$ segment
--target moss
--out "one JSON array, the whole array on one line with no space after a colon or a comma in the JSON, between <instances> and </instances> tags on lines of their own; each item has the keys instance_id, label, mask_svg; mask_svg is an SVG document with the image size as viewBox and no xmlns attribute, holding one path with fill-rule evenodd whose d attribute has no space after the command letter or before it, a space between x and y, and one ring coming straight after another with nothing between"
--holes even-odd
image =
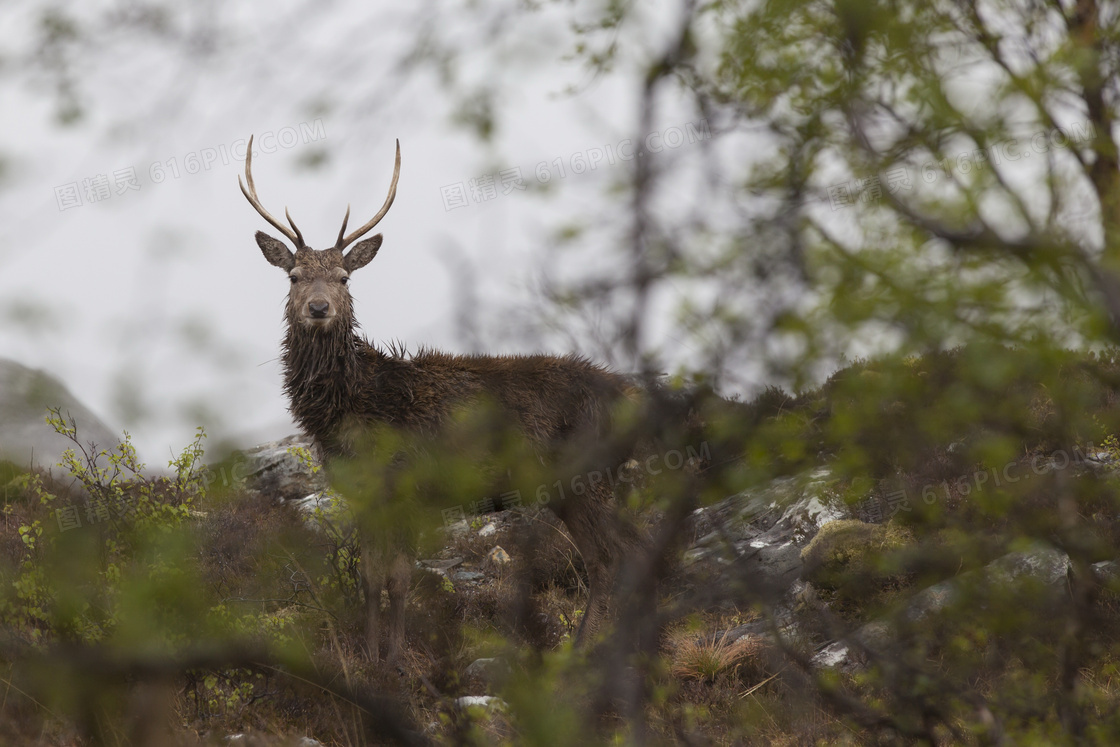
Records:
<instances>
[{"instance_id":1,"label":"moss","mask_svg":"<svg viewBox=\"0 0 1120 747\"><path fill-rule=\"evenodd\" d=\"M862 608L882 600L883 594L906 585L907 573L893 561L899 551L914 544L914 538L908 529L893 522L883 525L870 524L857 520L838 520L826 524L802 551L803 577L836 601L841 607ZM855 612L853 608L841 612Z\"/></svg>"},{"instance_id":2,"label":"moss","mask_svg":"<svg viewBox=\"0 0 1120 747\"><path fill-rule=\"evenodd\" d=\"M851 561L861 559L866 555L869 545L878 545L886 534L886 526L871 524L854 520L835 520L824 525L813 539L801 552L801 557L805 567L804 575L808 578L824 567L848 565Z\"/></svg>"}]
</instances>

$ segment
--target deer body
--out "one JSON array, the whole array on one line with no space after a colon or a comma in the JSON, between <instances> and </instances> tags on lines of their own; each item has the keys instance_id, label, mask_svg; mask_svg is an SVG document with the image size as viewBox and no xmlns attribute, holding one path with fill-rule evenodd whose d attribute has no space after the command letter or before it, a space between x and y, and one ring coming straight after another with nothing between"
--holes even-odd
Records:
<instances>
[{"instance_id":1,"label":"deer body","mask_svg":"<svg viewBox=\"0 0 1120 747\"><path fill-rule=\"evenodd\" d=\"M285 387L297 423L331 456L353 455L346 436L349 430L365 423L387 423L430 435L435 435L451 412L481 398L497 404L515 418L522 431L535 443L546 448L581 432L598 434L610 415L604 404L625 393L625 384L616 376L578 357L520 356L499 357L454 355L426 350L408 358L383 352L354 335L331 348L299 342L290 330L285 342L283 362Z\"/></svg>"},{"instance_id":2,"label":"deer body","mask_svg":"<svg viewBox=\"0 0 1120 747\"><path fill-rule=\"evenodd\" d=\"M630 388L625 379L576 356L466 356L423 350L410 358L375 348L358 334L348 282L350 273L370 263L382 244L381 234L362 241L344 254L344 249L375 225L393 203L400 166L399 142L393 182L382 210L366 225L345 237L349 208L335 247L323 250L309 249L289 216L290 229L271 216L258 201L251 174L252 137L246 159L247 188L241 190L261 215L295 244L295 252L262 231L255 238L268 262L288 272L291 284L286 311L287 330L282 347L284 387L294 419L316 441L328 459L343 456L360 457L361 433L366 427L384 423L421 436L436 436L455 409L484 401L498 406L542 454L552 453L576 439L597 439L607 430L612 407ZM580 639L594 633L608 613L612 584L621 558L639 541L619 529L612 503L613 493L601 484L582 497L553 508L567 526L589 572L590 598L580 631ZM412 563L363 541L363 571L367 603L367 647L378 652L380 591L387 583L390 598L389 659L394 657L402 644L404 600Z\"/></svg>"}]
</instances>

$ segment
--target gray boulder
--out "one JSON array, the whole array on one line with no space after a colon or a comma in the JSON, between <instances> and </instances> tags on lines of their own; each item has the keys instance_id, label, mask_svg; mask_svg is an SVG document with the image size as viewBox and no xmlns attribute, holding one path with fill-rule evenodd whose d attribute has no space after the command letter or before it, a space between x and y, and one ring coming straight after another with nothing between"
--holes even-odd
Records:
<instances>
[{"instance_id":1,"label":"gray boulder","mask_svg":"<svg viewBox=\"0 0 1120 747\"><path fill-rule=\"evenodd\" d=\"M826 468L808 471L796 476L776 479L767 485L728 498L712 506L696 510L691 518L698 538L684 554L685 573L698 584L714 583L731 584L749 578L752 594L776 600L785 594L800 577L802 566L801 551L826 523L852 516L851 510L833 489L836 480Z\"/></svg>"},{"instance_id":2,"label":"gray boulder","mask_svg":"<svg viewBox=\"0 0 1120 747\"><path fill-rule=\"evenodd\" d=\"M1066 584L1071 565L1068 555L1056 548L1040 545L1029 550L1009 553L997 559L981 569L967 572L957 579L946 580L920 591L911 599L903 613L908 622L917 622L940 611L959 598L961 582L981 580L1002 587L1016 583L1025 578L1032 578L1053 589L1059 590ZM831 642L813 656L812 663L819 668L836 668L846 671L855 671L865 664L856 646L856 650L845 640ZM864 625L851 635L860 646L874 649L889 645L895 632L889 620L875 620Z\"/></svg>"},{"instance_id":3,"label":"gray boulder","mask_svg":"<svg viewBox=\"0 0 1120 747\"><path fill-rule=\"evenodd\" d=\"M301 509L312 511L329 486L329 479L318 458L311 440L304 435L294 434L280 440L261 444L251 449L236 454L233 461L232 476L235 483L243 483L246 488L289 501L298 501Z\"/></svg>"}]
</instances>

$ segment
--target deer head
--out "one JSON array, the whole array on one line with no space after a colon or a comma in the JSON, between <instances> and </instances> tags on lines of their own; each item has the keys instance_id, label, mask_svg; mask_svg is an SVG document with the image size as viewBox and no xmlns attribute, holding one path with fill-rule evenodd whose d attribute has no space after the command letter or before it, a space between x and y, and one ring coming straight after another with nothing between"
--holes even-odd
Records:
<instances>
[{"instance_id":1,"label":"deer head","mask_svg":"<svg viewBox=\"0 0 1120 747\"><path fill-rule=\"evenodd\" d=\"M239 184L245 197L261 216L284 235L294 245L294 252L282 242L263 232L257 231L255 238L267 261L287 272L291 283L287 309L288 322L294 327L327 328L340 322L348 329L352 326L352 300L347 286L350 274L369 263L380 249L383 237L379 234L359 242L344 254L345 249L372 229L387 213L395 198L401 163L399 140L396 145L395 168L388 194L382 208L366 223L351 233L346 234L350 210L349 204L334 247L317 251L307 246L298 228L285 207L288 226L276 219L263 207L257 195L251 171L252 135L248 144L245 162L245 184L239 179Z\"/></svg>"}]
</instances>

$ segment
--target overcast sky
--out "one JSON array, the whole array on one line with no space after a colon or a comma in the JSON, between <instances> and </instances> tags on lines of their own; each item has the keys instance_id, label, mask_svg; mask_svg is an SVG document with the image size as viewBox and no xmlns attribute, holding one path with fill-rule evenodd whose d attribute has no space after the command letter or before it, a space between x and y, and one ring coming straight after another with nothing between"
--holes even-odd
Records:
<instances>
[{"instance_id":1,"label":"overcast sky","mask_svg":"<svg viewBox=\"0 0 1120 747\"><path fill-rule=\"evenodd\" d=\"M19 65L0 76L0 151L8 165L0 190L0 355L54 374L113 428L128 427L143 455L156 464L186 443L200 422L215 436L249 441L290 432L277 359L287 282L281 272L264 261L252 238L255 230L271 230L241 196L237 182L246 137L257 134L254 175L263 204L278 216L287 205L312 247L332 243L347 205L352 203L354 225L380 207L390 180L394 138L401 138L402 170L396 203L378 228L386 238L378 257L350 284L364 332L375 344L392 340L469 352L480 344L467 338L454 310L465 301L479 308L484 330L518 321L546 255L553 231L601 203L608 181L621 179L637 122L637 105L626 75L598 80L557 59L570 43L568 7L555 8L455 64L462 94L478 84L500 89L501 127L487 145L452 124L455 97L424 72L401 74L396 66L423 30L423 11L380 2L202 4L178 20L188 39L171 42L133 31L90 35L74 71L85 114L75 125L59 126L49 80ZM28 53L44 2L0 4L8 60ZM658 132L682 153L699 145L677 137L696 133L696 116L684 109L659 113ZM491 334L481 343L490 352L558 351L560 341ZM546 197L536 192L542 163L555 189ZM524 190L502 183L501 172L519 168ZM74 12L95 19L97 7L73 3ZM475 27L465 23L448 33L470 35ZM493 193L486 183L470 181L493 174ZM596 165L576 175L579 161Z\"/></svg>"}]
</instances>

